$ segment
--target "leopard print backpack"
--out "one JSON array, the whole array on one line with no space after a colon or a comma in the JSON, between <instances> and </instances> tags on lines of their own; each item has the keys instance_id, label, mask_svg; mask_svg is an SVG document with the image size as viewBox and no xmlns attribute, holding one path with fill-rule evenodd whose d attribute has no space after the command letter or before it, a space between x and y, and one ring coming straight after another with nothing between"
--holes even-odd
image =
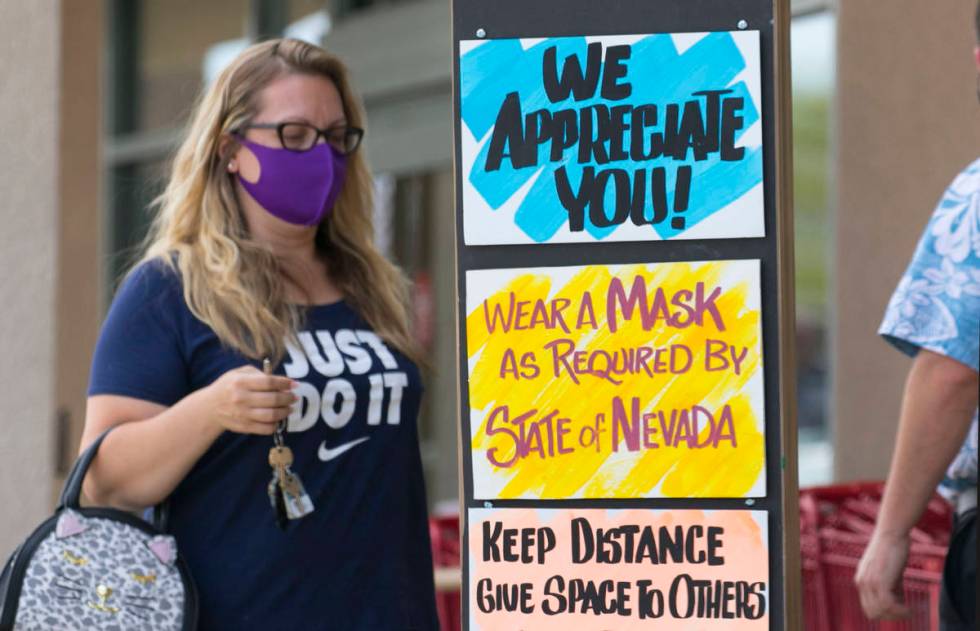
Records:
<instances>
[{"instance_id":1,"label":"leopard print backpack","mask_svg":"<svg viewBox=\"0 0 980 631\"><path fill-rule=\"evenodd\" d=\"M184 560L178 554L175 539L166 534L159 518L153 525L127 512L110 508L80 507L79 501L83 479L107 432L101 435L78 459L67 479L55 514L44 522L14 552L0 575L0 631L188 631L197 629L197 592Z\"/></svg>"}]
</instances>

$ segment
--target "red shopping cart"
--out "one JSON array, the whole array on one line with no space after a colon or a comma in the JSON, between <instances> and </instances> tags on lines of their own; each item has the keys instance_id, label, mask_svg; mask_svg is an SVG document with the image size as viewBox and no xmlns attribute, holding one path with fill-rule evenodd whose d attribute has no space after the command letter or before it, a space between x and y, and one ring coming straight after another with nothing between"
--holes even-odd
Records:
<instances>
[{"instance_id":1,"label":"red shopping cart","mask_svg":"<svg viewBox=\"0 0 980 631\"><path fill-rule=\"evenodd\" d=\"M938 607L943 564L950 533L952 513L948 504L937 496L931 500L922 518L910 535L912 542L907 568L903 578L904 597L913 614L908 620L874 622L867 619L862 612L853 577L861 556L868 543L881 502L883 482L861 482L849 484L802 489L800 495L801 541L803 575L805 628L809 631L929 631L938 629Z\"/></svg>"}]
</instances>

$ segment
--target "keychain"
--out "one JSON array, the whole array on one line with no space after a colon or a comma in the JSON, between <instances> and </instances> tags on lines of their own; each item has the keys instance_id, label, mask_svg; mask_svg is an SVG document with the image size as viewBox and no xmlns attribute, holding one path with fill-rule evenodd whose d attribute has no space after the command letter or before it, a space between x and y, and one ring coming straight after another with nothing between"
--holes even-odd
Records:
<instances>
[{"instance_id":1,"label":"keychain","mask_svg":"<svg viewBox=\"0 0 980 631\"><path fill-rule=\"evenodd\" d=\"M277 525L284 530L289 520L298 519L312 512L315 508L300 479L291 469L293 462L293 454L291 449L285 445L286 418L278 422L273 438L274 446L269 450L268 462L272 469L272 476L267 489L272 506L275 512ZM262 361L264 374L273 374L270 360L266 358Z\"/></svg>"}]
</instances>

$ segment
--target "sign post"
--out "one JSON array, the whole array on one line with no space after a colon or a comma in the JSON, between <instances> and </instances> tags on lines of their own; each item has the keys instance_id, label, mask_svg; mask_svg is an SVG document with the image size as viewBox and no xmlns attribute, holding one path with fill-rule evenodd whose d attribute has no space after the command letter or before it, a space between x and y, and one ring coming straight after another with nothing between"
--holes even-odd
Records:
<instances>
[{"instance_id":1,"label":"sign post","mask_svg":"<svg viewBox=\"0 0 980 631\"><path fill-rule=\"evenodd\" d=\"M789 166L788 3L783 0L626 0L614 3L560 0L484 2L453 0L456 218L463 538L463 628L475 630L770 629L799 629L799 562L793 373L792 228Z\"/></svg>"}]
</instances>

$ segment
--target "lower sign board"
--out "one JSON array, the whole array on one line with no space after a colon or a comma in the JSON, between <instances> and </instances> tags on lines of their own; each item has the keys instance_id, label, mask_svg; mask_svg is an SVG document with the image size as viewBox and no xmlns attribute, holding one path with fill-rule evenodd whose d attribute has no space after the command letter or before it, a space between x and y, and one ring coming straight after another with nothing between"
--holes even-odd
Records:
<instances>
[{"instance_id":1,"label":"lower sign board","mask_svg":"<svg viewBox=\"0 0 980 631\"><path fill-rule=\"evenodd\" d=\"M475 270L466 271L466 340L471 461L474 497L479 500L503 499L757 497L765 495L765 453L759 260L714 261Z\"/></svg>"},{"instance_id":2,"label":"lower sign board","mask_svg":"<svg viewBox=\"0 0 980 631\"><path fill-rule=\"evenodd\" d=\"M769 628L768 532L765 511L739 510L646 510L496 508L468 510L469 565L468 569L469 629L482 631L555 630L595 631L661 628L673 630L761 630Z\"/></svg>"}]
</instances>

